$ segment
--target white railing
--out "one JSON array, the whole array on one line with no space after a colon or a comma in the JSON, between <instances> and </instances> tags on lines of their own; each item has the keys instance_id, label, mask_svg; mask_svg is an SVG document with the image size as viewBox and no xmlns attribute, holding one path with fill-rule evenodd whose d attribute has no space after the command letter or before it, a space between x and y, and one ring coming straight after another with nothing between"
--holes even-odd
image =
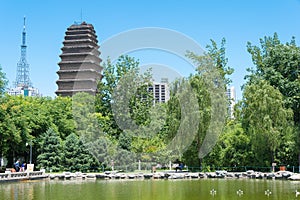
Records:
<instances>
[{"instance_id":1,"label":"white railing","mask_svg":"<svg viewBox=\"0 0 300 200\"><path fill-rule=\"evenodd\" d=\"M18 180L34 178L44 177L45 175L44 171L40 171L26 172L12 172L8 171L5 173L0 173L0 181L9 180Z\"/></svg>"}]
</instances>

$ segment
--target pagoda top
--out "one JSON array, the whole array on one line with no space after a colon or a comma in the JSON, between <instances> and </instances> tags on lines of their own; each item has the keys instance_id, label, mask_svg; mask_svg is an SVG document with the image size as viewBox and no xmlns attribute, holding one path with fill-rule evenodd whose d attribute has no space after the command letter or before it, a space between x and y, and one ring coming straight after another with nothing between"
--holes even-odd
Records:
<instances>
[{"instance_id":1,"label":"pagoda top","mask_svg":"<svg viewBox=\"0 0 300 200\"><path fill-rule=\"evenodd\" d=\"M94 28L95 27L91 24L89 24L84 21L83 22L79 23L81 22L77 23L79 22L73 22L75 23L68 28L84 27L90 27Z\"/></svg>"}]
</instances>

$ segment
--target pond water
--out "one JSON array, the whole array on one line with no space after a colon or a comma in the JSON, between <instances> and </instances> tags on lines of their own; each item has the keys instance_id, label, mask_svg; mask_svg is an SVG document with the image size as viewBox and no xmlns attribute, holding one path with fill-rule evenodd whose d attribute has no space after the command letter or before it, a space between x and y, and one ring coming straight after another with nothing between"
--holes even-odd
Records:
<instances>
[{"instance_id":1,"label":"pond water","mask_svg":"<svg viewBox=\"0 0 300 200\"><path fill-rule=\"evenodd\" d=\"M204 199L202 200L213 199L227 200L241 199L245 200L256 199L256 200L271 199L285 200L300 199L300 194L298 197L295 192L296 190L300 191L300 182L296 181L262 180L242 179L202 179L198 180L64 180L48 180L30 181L6 183L0 183L0 200L31 200L35 199L74 200L96 200L94 199L109 200L195 200Z\"/></svg>"}]
</instances>

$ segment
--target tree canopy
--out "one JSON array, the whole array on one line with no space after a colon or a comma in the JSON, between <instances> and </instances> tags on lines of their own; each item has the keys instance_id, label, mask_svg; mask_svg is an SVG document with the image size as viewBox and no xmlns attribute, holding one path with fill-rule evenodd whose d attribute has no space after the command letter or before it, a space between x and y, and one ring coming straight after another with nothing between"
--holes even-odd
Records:
<instances>
[{"instance_id":1,"label":"tree canopy","mask_svg":"<svg viewBox=\"0 0 300 200\"><path fill-rule=\"evenodd\" d=\"M253 45L248 41L247 48L249 53L251 54L253 62L256 68L250 69L251 74L247 77L250 82L255 79L263 79L268 81L270 85L276 88L280 91L284 98L283 99L285 104L287 108L292 108L294 113L294 122L299 125L300 121L300 54L300 47L296 45L294 36L291 41L284 44L279 39L277 33L274 33L273 37L265 37L260 40L260 47Z\"/></svg>"},{"instance_id":2,"label":"tree canopy","mask_svg":"<svg viewBox=\"0 0 300 200\"><path fill-rule=\"evenodd\" d=\"M29 148L26 143L32 142L33 152L33 161L38 168L44 168L48 171L68 170L73 171L86 171L112 169L135 170L139 161L166 165L171 161L179 159L189 166L207 170L219 166L226 166L236 170L238 166L258 166L268 168L273 162L289 165L297 165L298 154L300 153L300 112L299 108L300 96L300 49L293 38L289 43L282 43L276 33L271 37L265 37L260 40L260 46L253 45L249 42L246 46L256 67L250 69L243 87L243 98L236 104L234 118L227 116L228 99L225 93L231 81L230 76L233 72L226 57L225 39L218 45L213 39L203 55L198 55L188 51L187 56L196 66L195 72L188 77L176 80L169 84L170 100L164 103L157 103L149 87L152 83L151 69L142 75L139 71L139 61L124 54L114 64L108 59L104 65L103 80L98 83L98 93L94 96L84 93L78 93L72 97L28 97L3 95L7 82L4 73L0 70L0 154L8 159L7 167L11 167L15 159L29 160Z\"/></svg>"}]
</instances>

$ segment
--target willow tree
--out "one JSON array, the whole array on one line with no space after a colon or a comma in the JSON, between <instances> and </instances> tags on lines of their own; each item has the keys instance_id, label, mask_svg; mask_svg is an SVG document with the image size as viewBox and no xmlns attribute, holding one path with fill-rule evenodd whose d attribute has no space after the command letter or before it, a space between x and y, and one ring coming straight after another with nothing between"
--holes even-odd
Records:
<instances>
[{"instance_id":1,"label":"willow tree","mask_svg":"<svg viewBox=\"0 0 300 200\"><path fill-rule=\"evenodd\" d=\"M284 108L283 96L280 91L272 86L266 80L257 80L257 81L250 83L245 87L241 108L242 125L246 133L250 136L252 149L255 160L252 162L260 166L270 166L274 162L281 162L277 156L277 152L281 150L278 148L289 141L284 140L288 134L291 134L289 127L292 125L292 110Z\"/></svg>"},{"instance_id":2,"label":"willow tree","mask_svg":"<svg viewBox=\"0 0 300 200\"><path fill-rule=\"evenodd\" d=\"M108 58L108 61L104 64L103 79L98 85L98 90L99 92L96 96L96 112L101 114L103 121L99 123L106 125L102 127L104 132L117 139L124 129L129 129L133 124L129 122L132 121L137 125L149 123L149 111L153 104L148 92L147 88L150 83L151 76L150 73L140 74L139 69L139 62L135 59L126 55L127 56L120 56L114 65Z\"/></svg>"},{"instance_id":3,"label":"willow tree","mask_svg":"<svg viewBox=\"0 0 300 200\"><path fill-rule=\"evenodd\" d=\"M210 152L217 141L220 134L221 134L225 121L227 104L225 94L226 88L231 81L228 76L233 73L233 69L227 65L228 59L226 58L225 39L222 39L220 48L214 40L211 40L211 44L206 47L207 51L202 55L197 55L192 52L188 52L187 56L193 61L196 67L196 74L190 77L190 83L196 95L199 106L199 128L194 143L191 148L197 148L198 152L198 156L200 167L203 158ZM188 157L189 152L187 152L185 157Z\"/></svg>"},{"instance_id":4,"label":"willow tree","mask_svg":"<svg viewBox=\"0 0 300 200\"><path fill-rule=\"evenodd\" d=\"M279 39L278 35L275 32L272 37L265 37L260 40L260 46L252 45L249 41L247 46L248 50L252 57L255 68L250 69L251 74L247 77L250 82L256 79L262 79L266 80L274 87L280 91L283 96L284 104L286 108L290 108L293 110L294 118L295 129L294 134L295 132L294 138L298 138L299 138L300 134L300 67L300 47L296 45L295 37L293 37L290 42L282 43ZM298 143L299 165L300 167L300 140L298 139Z\"/></svg>"},{"instance_id":5,"label":"willow tree","mask_svg":"<svg viewBox=\"0 0 300 200\"><path fill-rule=\"evenodd\" d=\"M152 84L150 71L141 74L139 70L139 62L134 58L127 56L120 56L114 64L108 59L103 72L103 80L98 85L98 90L99 92L96 97L96 111L101 129L107 138L111 140L123 151L128 151L128 156L130 151L134 151L136 153L146 153L144 148L140 148L153 139L149 140L148 136L154 136L150 132L157 132L155 127L160 126L155 124L158 121L154 119L156 115L152 114L154 110L153 95L149 88ZM152 146L153 141L151 144L146 146Z\"/></svg>"}]
</instances>

